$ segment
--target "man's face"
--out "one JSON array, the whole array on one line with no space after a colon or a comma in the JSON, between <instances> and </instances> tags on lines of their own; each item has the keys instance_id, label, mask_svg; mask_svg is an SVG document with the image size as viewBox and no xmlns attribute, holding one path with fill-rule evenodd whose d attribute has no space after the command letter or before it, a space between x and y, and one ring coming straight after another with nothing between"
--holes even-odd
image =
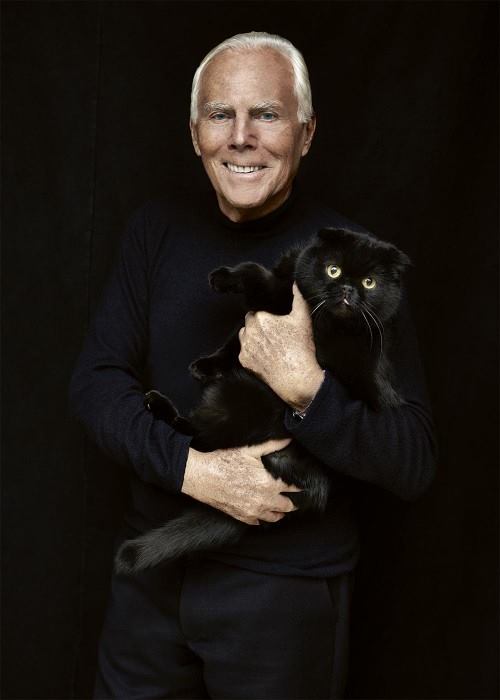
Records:
<instances>
[{"instance_id":1,"label":"man's face","mask_svg":"<svg viewBox=\"0 0 500 700\"><path fill-rule=\"evenodd\" d=\"M314 119L303 125L297 119L297 100L293 91L293 75L289 60L274 50L268 48L241 52L225 51L218 55L207 65L201 80L198 108L198 122L191 125L193 143L216 192L220 208L227 217L236 222L261 217L281 205L287 198L302 156L308 152L315 127Z\"/></svg>"}]
</instances>

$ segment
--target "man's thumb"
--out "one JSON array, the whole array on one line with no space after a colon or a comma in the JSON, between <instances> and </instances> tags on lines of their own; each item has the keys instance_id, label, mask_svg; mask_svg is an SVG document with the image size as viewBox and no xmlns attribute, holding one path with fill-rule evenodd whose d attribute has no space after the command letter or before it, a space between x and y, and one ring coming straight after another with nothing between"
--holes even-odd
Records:
<instances>
[{"instance_id":1,"label":"man's thumb","mask_svg":"<svg viewBox=\"0 0 500 700\"><path fill-rule=\"evenodd\" d=\"M278 451L284 448L291 442L291 438L285 438L283 439L274 439L255 445L249 446L245 448L248 453L253 457L258 458L264 455L269 454L273 452Z\"/></svg>"},{"instance_id":2,"label":"man's thumb","mask_svg":"<svg viewBox=\"0 0 500 700\"><path fill-rule=\"evenodd\" d=\"M292 288L293 294L293 300L291 314L300 315L309 317L310 312L309 307L306 301L302 295L295 281Z\"/></svg>"}]
</instances>

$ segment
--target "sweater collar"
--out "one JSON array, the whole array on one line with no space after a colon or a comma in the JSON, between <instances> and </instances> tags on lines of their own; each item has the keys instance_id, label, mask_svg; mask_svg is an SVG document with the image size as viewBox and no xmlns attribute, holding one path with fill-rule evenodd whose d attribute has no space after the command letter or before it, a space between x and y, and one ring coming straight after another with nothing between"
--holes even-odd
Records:
<instances>
[{"instance_id":1,"label":"sweater collar","mask_svg":"<svg viewBox=\"0 0 500 700\"><path fill-rule=\"evenodd\" d=\"M256 237L265 236L275 232L288 217L293 208L298 196L297 191L297 186L293 184L291 192L287 199L276 209L262 217L244 222L234 222L224 215L220 209L215 195L211 196L216 222L227 230L247 236L252 237Z\"/></svg>"}]
</instances>

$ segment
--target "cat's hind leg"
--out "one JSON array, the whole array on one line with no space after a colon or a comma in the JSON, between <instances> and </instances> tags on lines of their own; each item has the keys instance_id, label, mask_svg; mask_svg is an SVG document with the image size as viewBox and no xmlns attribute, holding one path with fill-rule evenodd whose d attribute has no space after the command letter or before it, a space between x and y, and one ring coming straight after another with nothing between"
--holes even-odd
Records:
<instances>
[{"instance_id":1,"label":"cat's hind leg","mask_svg":"<svg viewBox=\"0 0 500 700\"><path fill-rule=\"evenodd\" d=\"M238 357L240 350L240 344L238 334L234 333L224 345L214 353L208 356L201 357L194 361L189 366L189 370L193 377L204 384L221 378L223 374L229 371L238 365Z\"/></svg>"},{"instance_id":2,"label":"cat's hind leg","mask_svg":"<svg viewBox=\"0 0 500 700\"><path fill-rule=\"evenodd\" d=\"M319 513L323 512L326 506L330 490L331 482L324 469L316 459L296 442L292 442L281 450L265 455L261 459L267 470L276 478L280 478L288 484L297 486L303 490L299 492L281 492L289 497L301 513L308 512L314 512Z\"/></svg>"}]
</instances>

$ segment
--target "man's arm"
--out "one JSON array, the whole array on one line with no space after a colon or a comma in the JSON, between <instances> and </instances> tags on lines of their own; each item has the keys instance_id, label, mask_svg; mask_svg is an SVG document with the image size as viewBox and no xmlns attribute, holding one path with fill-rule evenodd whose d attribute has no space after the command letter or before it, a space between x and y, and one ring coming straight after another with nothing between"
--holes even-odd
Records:
<instances>
[{"instance_id":1,"label":"man's arm","mask_svg":"<svg viewBox=\"0 0 500 700\"><path fill-rule=\"evenodd\" d=\"M245 327L240 333L241 345L240 362L247 368L255 372L291 407L286 416L285 425L292 435L324 464L343 474L379 485L405 499L415 499L429 486L434 474L436 452L431 414L426 394L424 378L418 356L416 340L406 303L402 304L398 329L392 352L397 383L403 400L403 406L373 411L365 402L351 398L346 388L328 370L324 377L315 357L311 323L307 304L294 284L294 304L290 315L281 317L268 314L248 314ZM300 411L307 408L303 420L294 417L292 408Z\"/></svg>"},{"instance_id":2,"label":"man's arm","mask_svg":"<svg viewBox=\"0 0 500 700\"><path fill-rule=\"evenodd\" d=\"M70 406L92 440L113 460L134 470L144 481L174 492L180 492L190 442L190 438L178 433L162 421L156 420L144 405L143 371L145 366L149 332L149 283L149 254L146 237L148 209L144 207L133 216L122 239L117 260L88 333L70 383Z\"/></svg>"},{"instance_id":3,"label":"man's arm","mask_svg":"<svg viewBox=\"0 0 500 700\"><path fill-rule=\"evenodd\" d=\"M257 524L258 520L277 521L294 506L280 491L292 489L283 482L273 479L261 462L260 455L283 448L288 441L272 442L250 448L200 453L190 447L191 438L179 433L162 420L156 419L144 406L143 370L145 365L149 334L149 264L156 252L147 242L147 208L142 208L132 219L122 240L118 259L86 339L71 380L70 401L71 407L93 441L116 462L133 469L141 479L173 493L183 492L250 524Z\"/></svg>"}]
</instances>

